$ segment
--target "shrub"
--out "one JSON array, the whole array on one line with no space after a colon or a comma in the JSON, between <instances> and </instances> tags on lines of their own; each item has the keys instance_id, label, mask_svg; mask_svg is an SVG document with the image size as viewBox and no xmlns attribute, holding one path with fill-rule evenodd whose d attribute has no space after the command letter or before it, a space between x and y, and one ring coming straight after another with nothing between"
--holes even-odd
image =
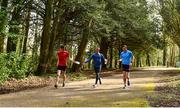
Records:
<instances>
[{"instance_id":1,"label":"shrub","mask_svg":"<svg viewBox=\"0 0 180 108\"><path fill-rule=\"evenodd\" d=\"M18 56L13 52L8 54L1 53L0 56L0 83L1 83L9 78L13 78L20 79L25 78L27 73L29 72L31 66L30 64L32 60L31 57L30 57L27 55Z\"/></svg>"}]
</instances>

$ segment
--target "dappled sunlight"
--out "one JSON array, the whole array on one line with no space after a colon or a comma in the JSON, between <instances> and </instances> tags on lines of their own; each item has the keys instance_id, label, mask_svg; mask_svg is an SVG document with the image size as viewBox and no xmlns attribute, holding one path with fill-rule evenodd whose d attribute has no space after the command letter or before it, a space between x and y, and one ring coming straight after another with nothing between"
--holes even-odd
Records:
<instances>
[{"instance_id":1,"label":"dappled sunlight","mask_svg":"<svg viewBox=\"0 0 180 108\"><path fill-rule=\"evenodd\" d=\"M112 106L119 107L117 106L126 107L133 107L131 106L136 107L149 107L149 104L147 100L142 98L137 98L133 99L129 99L125 101L120 101L111 103L114 105Z\"/></svg>"},{"instance_id":2,"label":"dappled sunlight","mask_svg":"<svg viewBox=\"0 0 180 108\"><path fill-rule=\"evenodd\" d=\"M136 68L134 69L147 70L149 71L154 70L180 70L180 68L170 67L167 68L167 67L154 66L152 67L148 67Z\"/></svg>"},{"instance_id":3,"label":"dappled sunlight","mask_svg":"<svg viewBox=\"0 0 180 108\"><path fill-rule=\"evenodd\" d=\"M142 107L157 106L165 104L168 106L180 106L179 92L180 62L180 0L0 0L0 107L82 107ZM162 102L164 98L156 97L159 91L164 91L164 97L168 99ZM153 98L158 100L151 103L148 97L154 93L156 94ZM170 93L167 97L166 93ZM168 103L170 100L171 104Z\"/></svg>"},{"instance_id":4,"label":"dappled sunlight","mask_svg":"<svg viewBox=\"0 0 180 108\"><path fill-rule=\"evenodd\" d=\"M60 86L57 90L52 86L42 88L33 90L28 90L21 92L14 93L10 94L2 95L0 99L0 105L3 106L8 106L8 103L11 102L18 103L13 105L16 106L66 106L70 107L71 106L119 106L127 106L125 107L131 106L135 106L139 107L141 106L145 107L150 105L149 104L145 97L149 94L153 92L157 83L158 79L162 78L161 77L161 73L163 72L161 69L157 71L157 69L153 70L152 68L152 70L134 71L131 74L131 86L126 88L127 89L122 89L123 85L122 78L122 74L114 74L108 77L104 77L102 80L102 85L98 85L95 89L92 85L93 85L95 80L93 79L92 79L81 81L68 82L64 88ZM26 100L30 100L26 102L23 101Z\"/></svg>"}]
</instances>

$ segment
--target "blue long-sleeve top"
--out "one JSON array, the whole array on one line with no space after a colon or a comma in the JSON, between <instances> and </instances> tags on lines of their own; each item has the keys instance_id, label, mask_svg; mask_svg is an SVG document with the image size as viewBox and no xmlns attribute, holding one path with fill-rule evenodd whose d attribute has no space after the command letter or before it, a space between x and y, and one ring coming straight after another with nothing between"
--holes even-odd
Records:
<instances>
[{"instance_id":1,"label":"blue long-sleeve top","mask_svg":"<svg viewBox=\"0 0 180 108\"><path fill-rule=\"evenodd\" d=\"M101 68L102 64L105 62L105 58L104 58L103 54L99 53L94 53L85 63L89 62L89 60L90 62L92 58L93 60L93 64L95 68Z\"/></svg>"}]
</instances>

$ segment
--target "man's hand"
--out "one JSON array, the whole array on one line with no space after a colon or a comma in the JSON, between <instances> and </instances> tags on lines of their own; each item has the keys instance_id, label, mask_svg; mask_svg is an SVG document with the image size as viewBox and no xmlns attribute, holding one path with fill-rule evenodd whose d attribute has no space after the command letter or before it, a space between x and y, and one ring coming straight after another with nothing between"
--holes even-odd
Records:
<instances>
[{"instance_id":1,"label":"man's hand","mask_svg":"<svg viewBox=\"0 0 180 108\"><path fill-rule=\"evenodd\" d=\"M107 64L108 60L106 58L105 60L105 64Z\"/></svg>"},{"instance_id":2,"label":"man's hand","mask_svg":"<svg viewBox=\"0 0 180 108\"><path fill-rule=\"evenodd\" d=\"M86 63L87 62L83 62L82 65L85 65Z\"/></svg>"},{"instance_id":3,"label":"man's hand","mask_svg":"<svg viewBox=\"0 0 180 108\"><path fill-rule=\"evenodd\" d=\"M120 59L119 58L118 63L122 62L122 59Z\"/></svg>"},{"instance_id":4,"label":"man's hand","mask_svg":"<svg viewBox=\"0 0 180 108\"><path fill-rule=\"evenodd\" d=\"M132 62L131 61L130 66L132 66Z\"/></svg>"}]
</instances>

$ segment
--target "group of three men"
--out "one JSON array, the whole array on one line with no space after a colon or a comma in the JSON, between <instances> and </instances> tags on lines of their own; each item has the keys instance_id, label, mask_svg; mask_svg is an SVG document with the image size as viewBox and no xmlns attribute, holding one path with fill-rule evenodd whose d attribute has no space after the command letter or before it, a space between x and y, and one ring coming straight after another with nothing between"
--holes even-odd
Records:
<instances>
[{"instance_id":1,"label":"group of three men","mask_svg":"<svg viewBox=\"0 0 180 108\"><path fill-rule=\"evenodd\" d=\"M123 45L122 51L123 49L123 51L119 53L120 60L119 61L121 62L122 66L123 76L123 80L124 84L123 89L127 88L126 87L126 83L129 87L130 86L129 73L131 62L132 64L133 55L131 51L127 49L127 45ZM64 46L62 44L58 52L57 53L58 58L57 67L57 74L56 81L54 87L57 88L58 86L59 79L61 72L63 75L63 81L62 85L64 88L65 84L66 76L67 63L69 55L68 51L66 51ZM93 60L93 64L96 75L95 85L94 83L93 87L96 87L98 83L98 80L100 85L102 84L100 74L103 63L107 64L106 63L107 61L103 55L103 54L100 53L100 48L96 48L96 50L94 54L86 61L82 64L85 64L91 61L92 58ZM72 62L75 63L75 62L76 61Z\"/></svg>"}]
</instances>

